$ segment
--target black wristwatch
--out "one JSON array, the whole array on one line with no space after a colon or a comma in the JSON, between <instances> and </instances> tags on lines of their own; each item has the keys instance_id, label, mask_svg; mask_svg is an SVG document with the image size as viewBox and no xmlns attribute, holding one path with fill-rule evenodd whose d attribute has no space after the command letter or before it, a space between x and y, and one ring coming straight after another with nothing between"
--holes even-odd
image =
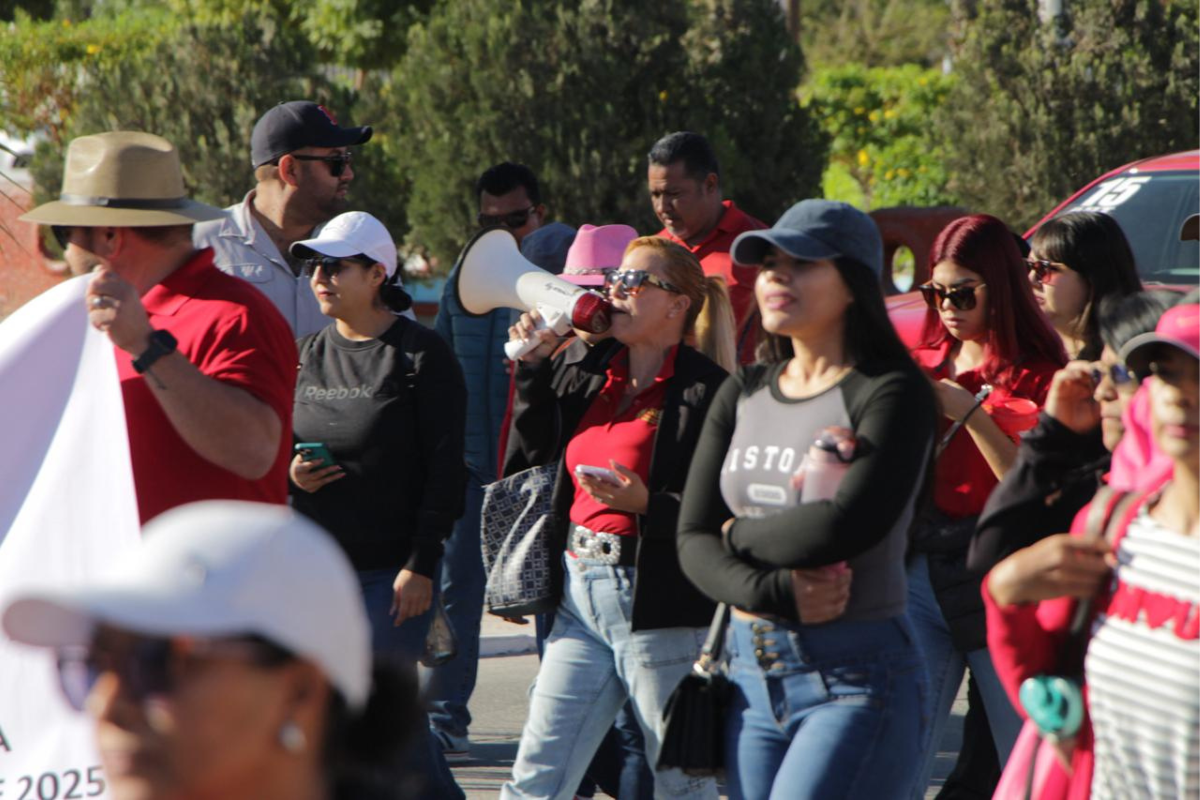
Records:
<instances>
[{"instance_id":1,"label":"black wristwatch","mask_svg":"<svg viewBox=\"0 0 1200 800\"><path fill-rule=\"evenodd\" d=\"M140 356L133 361L133 367L139 374L143 374L153 366L160 358L176 351L177 347L177 340L168 332L164 330L153 330L149 337L149 346Z\"/></svg>"}]
</instances>

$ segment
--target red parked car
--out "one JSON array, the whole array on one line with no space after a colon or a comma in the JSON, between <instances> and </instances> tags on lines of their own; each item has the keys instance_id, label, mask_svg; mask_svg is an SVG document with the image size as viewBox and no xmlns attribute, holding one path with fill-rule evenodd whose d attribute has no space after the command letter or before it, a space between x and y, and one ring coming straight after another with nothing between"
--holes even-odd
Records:
<instances>
[{"instance_id":1,"label":"red parked car","mask_svg":"<svg viewBox=\"0 0 1200 800\"><path fill-rule=\"evenodd\" d=\"M1186 290L1195 288L1200 279L1200 241L1180 241L1180 232L1186 218L1200 211L1200 149L1135 161L1096 178L1051 211L1024 235L1028 240L1045 220L1076 210L1103 211L1118 221L1129 240L1143 283L1148 286L1164 286ZM919 293L912 292L888 298L889 312L902 338L912 346L916 343L925 308ZM928 272L926 265L918 264L918 280L926 280Z\"/></svg>"}]
</instances>

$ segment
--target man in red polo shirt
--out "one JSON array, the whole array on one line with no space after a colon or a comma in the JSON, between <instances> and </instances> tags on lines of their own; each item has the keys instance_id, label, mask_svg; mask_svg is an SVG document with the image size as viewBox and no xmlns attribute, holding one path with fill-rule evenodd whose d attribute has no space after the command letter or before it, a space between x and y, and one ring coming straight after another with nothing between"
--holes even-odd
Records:
<instances>
[{"instance_id":1,"label":"man in red polo shirt","mask_svg":"<svg viewBox=\"0 0 1200 800\"><path fill-rule=\"evenodd\" d=\"M146 132L111 132L74 139L68 147L61 198L33 209L21 219L52 226L74 275L92 273L85 303L91 324L108 335L114 345L125 408L134 484L142 523L175 506L203 499L240 499L285 504L297 352L287 323L267 298L252 285L215 269L212 249L196 250L192 243L192 223L221 216L222 212L186 198L177 150L166 140Z\"/></svg>"},{"instance_id":2,"label":"man in red polo shirt","mask_svg":"<svg viewBox=\"0 0 1200 800\"><path fill-rule=\"evenodd\" d=\"M665 227L656 235L672 240L690 250L699 260L706 275L717 275L724 279L728 288L737 324L739 360L743 363L751 363L756 342L754 286L757 269L732 264L729 252L735 238L744 231L764 229L768 225L742 212L732 201L722 199L718 161L708 140L700 134L685 131L668 134L655 143L648 155L648 184L655 214Z\"/></svg>"}]
</instances>

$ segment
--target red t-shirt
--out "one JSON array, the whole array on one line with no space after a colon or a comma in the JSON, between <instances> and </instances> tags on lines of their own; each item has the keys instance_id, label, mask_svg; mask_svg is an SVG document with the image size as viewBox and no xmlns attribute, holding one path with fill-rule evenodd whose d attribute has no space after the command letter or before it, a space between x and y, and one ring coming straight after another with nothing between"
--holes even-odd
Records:
<instances>
[{"instance_id":1,"label":"red t-shirt","mask_svg":"<svg viewBox=\"0 0 1200 800\"><path fill-rule=\"evenodd\" d=\"M169 331L178 341L178 351L207 376L248 392L271 407L282 422L279 452L268 474L257 480L246 480L198 455L178 434L142 376L133 369L131 356L118 348L116 355L125 407L133 474L142 524L173 507L205 499L239 499L281 504L287 503L287 470L290 458L295 379L298 357L292 333L283 317L265 296L251 284L215 269L212 249L204 249L141 297L153 328Z\"/></svg>"},{"instance_id":2,"label":"red t-shirt","mask_svg":"<svg viewBox=\"0 0 1200 800\"><path fill-rule=\"evenodd\" d=\"M673 375L678 345L669 351L653 384L640 391L624 411L616 413L628 385L628 350L623 350L614 357L607 371L608 380L583 417L565 452L565 464L574 485L574 498L569 515L570 521L594 531L636 536L638 532L636 515L616 510L595 500L581 489L574 470L578 464L608 468L611 459L637 473L645 483L649 483L649 471L667 383Z\"/></svg>"},{"instance_id":3,"label":"red t-shirt","mask_svg":"<svg viewBox=\"0 0 1200 800\"><path fill-rule=\"evenodd\" d=\"M939 458L935 470L934 503L939 510L954 519L980 514L998 480L966 429L960 428ZM989 405L1000 405L1008 398L1021 398L1033 401L1040 409L1044 404L1053 375L1059 368L1057 364L1042 360L1030 360L1015 367L1015 379L1007 386L994 385L984 407L974 413L986 411ZM952 342L936 348L923 348L913 351L913 357L935 380L948 376L948 357ZM973 394L978 392L985 382L977 369L958 373L953 380ZM953 422L943 416L939 423L938 438L939 443Z\"/></svg>"},{"instance_id":4,"label":"red t-shirt","mask_svg":"<svg viewBox=\"0 0 1200 800\"><path fill-rule=\"evenodd\" d=\"M727 285L737 325L737 333L740 342L739 355L741 363L752 363L755 335L742 335L747 322L755 308L754 285L758 271L756 267L735 265L729 255L733 242L741 232L765 229L767 225L743 212L729 199L722 203L726 209L716 226L701 242L693 246L673 236L664 228L657 235L675 242L691 251L699 260L705 274L722 276Z\"/></svg>"}]
</instances>

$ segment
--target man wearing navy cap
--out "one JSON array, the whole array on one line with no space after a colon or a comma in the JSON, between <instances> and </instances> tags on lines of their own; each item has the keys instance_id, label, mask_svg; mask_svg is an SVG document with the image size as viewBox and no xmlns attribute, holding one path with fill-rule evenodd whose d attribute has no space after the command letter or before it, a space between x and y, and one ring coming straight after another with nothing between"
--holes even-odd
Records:
<instances>
[{"instance_id":1,"label":"man wearing navy cap","mask_svg":"<svg viewBox=\"0 0 1200 800\"><path fill-rule=\"evenodd\" d=\"M354 176L351 147L367 142L373 136L371 127L342 127L328 109L307 100L282 103L266 112L255 125L251 141L251 161L257 183L241 203L226 208L227 218L195 226L194 241L198 247L213 247L218 269L249 281L269 297L288 322L296 338L325 328L330 319L322 315L297 261L288 254L292 243L316 236L323 224L346 209L348 187Z\"/></svg>"}]
</instances>

